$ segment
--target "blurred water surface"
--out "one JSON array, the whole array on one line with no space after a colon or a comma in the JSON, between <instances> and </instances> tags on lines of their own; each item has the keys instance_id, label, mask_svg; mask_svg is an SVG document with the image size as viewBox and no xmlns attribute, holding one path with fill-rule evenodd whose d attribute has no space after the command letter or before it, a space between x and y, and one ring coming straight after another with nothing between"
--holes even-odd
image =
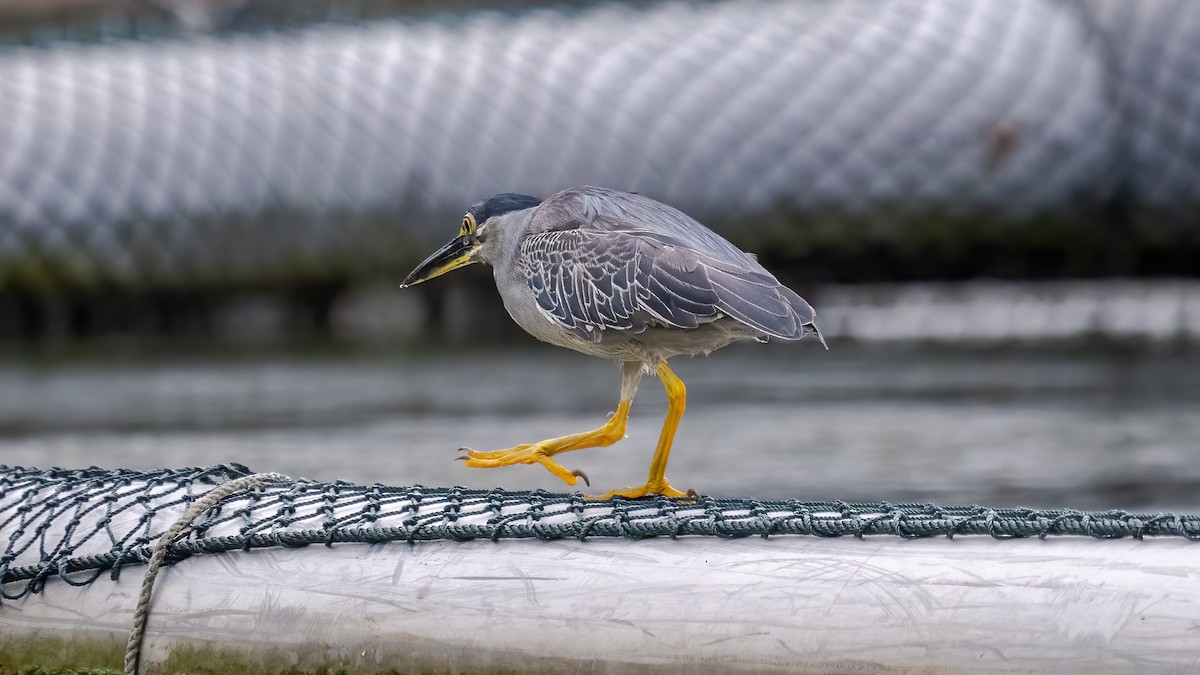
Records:
<instances>
[{"instance_id":1,"label":"blurred water surface","mask_svg":"<svg viewBox=\"0 0 1200 675\"><path fill-rule=\"evenodd\" d=\"M688 406L667 473L675 485L715 495L774 498L918 501L1091 508L1196 509L1200 504L1200 354L1186 348L1069 350L860 347L841 344L826 353L814 344L731 347L705 359L677 359L672 366L689 387ZM596 427L616 405L620 372L611 364L547 347L523 349L397 354L210 357L0 362L0 463L30 466L176 467L238 461L256 469L325 480L561 490L564 486L538 466L472 471L453 461L459 446L494 449ZM562 455L565 466L586 470L597 492L642 481L665 411L665 397L656 378L643 378L624 443Z\"/></svg>"}]
</instances>

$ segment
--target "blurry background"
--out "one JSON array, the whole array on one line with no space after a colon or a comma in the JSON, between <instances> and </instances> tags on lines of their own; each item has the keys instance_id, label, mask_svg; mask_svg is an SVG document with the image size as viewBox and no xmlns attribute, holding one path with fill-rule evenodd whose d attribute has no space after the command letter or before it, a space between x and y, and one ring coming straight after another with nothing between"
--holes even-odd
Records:
<instances>
[{"instance_id":1,"label":"blurry background","mask_svg":"<svg viewBox=\"0 0 1200 675\"><path fill-rule=\"evenodd\" d=\"M809 344L734 347L675 368L689 386L689 406L670 465L673 483L717 495L898 500L1156 509L1200 507L1200 5L1188 0L1029 0L975 4L942 0L726 0L557 4L535 0L0 0L0 463L40 466L184 466L237 460L261 471L370 482L562 488L538 467L473 472L451 461L460 444L487 450L594 427L616 406L619 373L606 363L535 343L506 318L486 268L471 268L403 292L397 281L456 228L467 205L498 191L541 195L587 183L641 192L680 207L747 249L814 304L831 351ZM599 489L641 482L666 406L660 386L644 380L626 443L566 456L566 465L586 469Z\"/></svg>"}]
</instances>

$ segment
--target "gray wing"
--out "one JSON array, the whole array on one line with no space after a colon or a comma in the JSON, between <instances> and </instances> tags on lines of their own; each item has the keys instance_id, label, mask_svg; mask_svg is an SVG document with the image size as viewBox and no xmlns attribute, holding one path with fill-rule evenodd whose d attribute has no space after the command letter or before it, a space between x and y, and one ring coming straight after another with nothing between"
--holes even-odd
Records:
<instances>
[{"instance_id":1,"label":"gray wing","mask_svg":"<svg viewBox=\"0 0 1200 675\"><path fill-rule=\"evenodd\" d=\"M699 237L670 223L648 223L664 205L645 198L654 208L622 209L615 214L608 203L599 210L578 209L581 201L576 198L572 214L562 212L559 193L540 208L533 223L535 232L521 240L518 263L541 310L581 338L598 341L605 330L643 331L648 325L687 329L728 316L762 334L785 340L796 340L813 331L814 312L807 302L784 286L750 256L678 211L671 210L702 231ZM540 212L547 205L561 212L550 216Z\"/></svg>"}]
</instances>

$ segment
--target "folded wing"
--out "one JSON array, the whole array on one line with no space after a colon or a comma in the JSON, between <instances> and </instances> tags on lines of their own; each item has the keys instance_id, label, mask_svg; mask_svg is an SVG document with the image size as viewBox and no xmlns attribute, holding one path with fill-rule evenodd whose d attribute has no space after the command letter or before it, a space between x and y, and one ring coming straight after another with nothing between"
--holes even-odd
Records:
<instances>
[{"instance_id":1,"label":"folded wing","mask_svg":"<svg viewBox=\"0 0 1200 675\"><path fill-rule=\"evenodd\" d=\"M604 226L556 230L529 235L521 241L519 263L541 311L583 339L599 340L604 330L625 330L640 332L650 325L689 330L727 315L765 336L794 341L811 332L814 313L808 303L780 283L750 256L737 250L742 260L723 260L707 252L694 250L683 243L683 238L608 223Z\"/></svg>"}]
</instances>

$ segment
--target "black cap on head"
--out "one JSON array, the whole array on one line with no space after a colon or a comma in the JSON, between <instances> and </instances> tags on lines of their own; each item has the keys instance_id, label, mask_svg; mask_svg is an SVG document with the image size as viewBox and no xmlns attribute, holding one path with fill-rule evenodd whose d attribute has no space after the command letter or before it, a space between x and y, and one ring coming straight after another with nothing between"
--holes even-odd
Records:
<instances>
[{"instance_id":1,"label":"black cap on head","mask_svg":"<svg viewBox=\"0 0 1200 675\"><path fill-rule=\"evenodd\" d=\"M531 208L540 204L542 200L531 196L514 193L500 193L474 204L468 211L474 216L477 223L482 224L490 218L510 212Z\"/></svg>"}]
</instances>

